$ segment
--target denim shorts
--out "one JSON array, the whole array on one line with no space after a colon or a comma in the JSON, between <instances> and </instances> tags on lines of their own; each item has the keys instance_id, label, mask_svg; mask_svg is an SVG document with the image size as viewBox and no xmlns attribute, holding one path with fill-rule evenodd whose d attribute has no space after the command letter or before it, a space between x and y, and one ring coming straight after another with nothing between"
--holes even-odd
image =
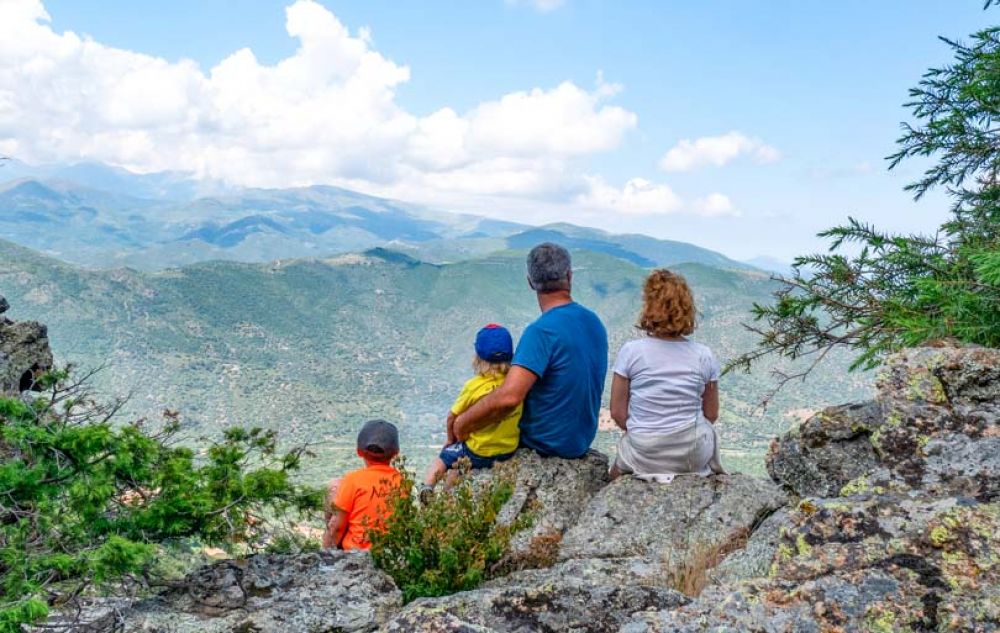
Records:
<instances>
[{"instance_id":1,"label":"denim shorts","mask_svg":"<svg viewBox=\"0 0 1000 633\"><path fill-rule=\"evenodd\" d=\"M457 461L463 457L469 458L473 469L478 469L491 468L494 463L507 460L514 456L515 452L486 457L478 455L468 448L464 442L457 442L447 446L440 452L439 457L446 467L450 469Z\"/></svg>"}]
</instances>

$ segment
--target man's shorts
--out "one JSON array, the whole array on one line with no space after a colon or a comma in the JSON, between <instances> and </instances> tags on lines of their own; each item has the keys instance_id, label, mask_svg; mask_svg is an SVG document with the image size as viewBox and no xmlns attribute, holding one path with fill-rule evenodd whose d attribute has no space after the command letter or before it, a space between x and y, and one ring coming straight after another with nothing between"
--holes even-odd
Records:
<instances>
[{"instance_id":1,"label":"man's shorts","mask_svg":"<svg viewBox=\"0 0 1000 633\"><path fill-rule=\"evenodd\" d=\"M447 446L440 452L439 457L446 467L450 469L460 458L467 457L470 461L473 469L478 469L491 468L494 463L507 460L514 456L515 452L486 457L478 455L468 448L464 442L457 442Z\"/></svg>"}]
</instances>

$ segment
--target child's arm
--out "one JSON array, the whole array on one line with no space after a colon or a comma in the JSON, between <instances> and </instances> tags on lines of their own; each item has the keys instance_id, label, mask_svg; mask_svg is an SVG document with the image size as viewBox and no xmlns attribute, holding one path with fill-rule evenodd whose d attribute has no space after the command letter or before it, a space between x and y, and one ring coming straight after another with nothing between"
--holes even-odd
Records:
<instances>
[{"instance_id":1,"label":"child's arm","mask_svg":"<svg viewBox=\"0 0 1000 633\"><path fill-rule=\"evenodd\" d=\"M457 415L449 410L447 421L447 435L446 446L456 443L457 439L455 435L454 426Z\"/></svg>"},{"instance_id":2,"label":"child's arm","mask_svg":"<svg viewBox=\"0 0 1000 633\"><path fill-rule=\"evenodd\" d=\"M327 549L332 548L339 548L346 532L348 524L347 517L347 513L338 508L333 508L332 516L323 535L322 544L323 548Z\"/></svg>"}]
</instances>

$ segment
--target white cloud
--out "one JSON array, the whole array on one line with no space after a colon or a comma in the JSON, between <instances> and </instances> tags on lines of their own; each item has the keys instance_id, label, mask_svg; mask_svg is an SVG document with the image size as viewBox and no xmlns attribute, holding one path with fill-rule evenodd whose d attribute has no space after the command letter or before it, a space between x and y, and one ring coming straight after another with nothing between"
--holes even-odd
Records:
<instances>
[{"instance_id":1,"label":"white cloud","mask_svg":"<svg viewBox=\"0 0 1000 633\"><path fill-rule=\"evenodd\" d=\"M695 211L700 215L707 217L736 216L742 215L735 207L729 197L721 193L716 192L708 195L696 201L694 205Z\"/></svg>"},{"instance_id":2,"label":"white cloud","mask_svg":"<svg viewBox=\"0 0 1000 633\"><path fill-rule=\"evenodd\" d=\"M637 125L636 114L611 102L622 89L599 75L590 89L571 82L511 92L461 112L444 105L427 116L416 116L396 102L396 89L410 79L410 70L375 51L367 28L352 33L335 15L314 0L297 0L286 8L286 30L299 44L294 54L273 64L261 63L250 48L239 49L208 70L191 60L172 61L106 45L71 32L56 33L40 0L0 0L0 152L34 163L98 160L139 171L180 170L247 186L281 187L328 183L407 200L480 211L566 219L684 213L717 216L735 214L731 202L720 193L686 204L668 185L634 177L619 188L584 170L587 157L616 149ZM773 149L736 133L738 150L766 160ZM705 139L687 143L698 150Z\"/></svg>"},{"instance_id":3,"label":"white cloud","mask_svg":"<svg viewBox=\"0 0 1000 633\"><path fill-rule=\"evenodd\" d=\"M680 197L667 185L654 183L642 178L633 178L627 181L621 189L611 186L600 177L590 177L586 179L588 190L577 197L577 202L584 206L627 214L640 214L644 215L673 213L682 209L683 203Z\"/></svg>"},{"instance_id":4,"label":"white cloud","mask_svg":"<svg viewBox=\"0 0 1000 633\"><path fill-rule=\"evenodd\" d=\"M661 158L660 167L666 171L687 171L708 166L721 167L742 156L749 156L761 163L770 163L778 160L782 157L778 149L764 143L761 139L749 137L738 131L733 131L726 134L710 137L702 137L694 140L682 139Z\"/></svg>"},{"instance_id":5,"label":"white cloud","mask_svg":"<svg viewBox=\"0 0 1000 633\"><path fill-rule=\"evenodd\" d=\"M313 0L297 0L286 8L286 31L299 42L294 54L272 65L261 63L249 48L237 50L207 71L191 60L172 61L106 45L71 32L57 33L49 26L49 17L40 0L0 0L0 149L32 163L93 159L142 171L178 169L249 186L285 186L329 182L351 183L373 192L407 191L431 201L443 188L481 194L538 195L580 187L569 161L616 148L637 122L635 113L608 103L621 88L600 78L590 91L568 81L549 89L521 90L481 103L463 114L445 106L426 117L415 116L396 102L396 88L410 79L410 70L374 50L367 29L352 33L328 10Z\"/></svg>"},{"instance_id":6,"label":"white cloud","mask_svg":"<svg viewBox=\"0 0 1000 633\"><path fill-rule=\"evenodd\" d=\"M524 4L524 5L528 5L541 12L545 13L553 11L565 5L565 0L505 0L506 4L513 6Z\"/></svg>"}]
</instances>

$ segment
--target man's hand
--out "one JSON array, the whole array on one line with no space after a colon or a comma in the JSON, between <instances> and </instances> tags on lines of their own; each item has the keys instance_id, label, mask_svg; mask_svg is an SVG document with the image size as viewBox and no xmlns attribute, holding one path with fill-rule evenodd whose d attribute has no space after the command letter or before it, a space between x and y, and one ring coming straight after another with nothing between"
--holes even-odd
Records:
<instances>
[{"instance_id":1,"label":"man's hand","mask_svg":"<svg viewBox=\"0 0 1000 633\"><path fill-rule=\"evenodd\" d=\"M458 441L466 441L472 433L502 419L523 402L529 391L537 380L537 376L525 368L515 365L511 369L507 375L503 384L493 392L480 400L456 418L454 425L455 436Z\"/></svg>"}]
</instances>

